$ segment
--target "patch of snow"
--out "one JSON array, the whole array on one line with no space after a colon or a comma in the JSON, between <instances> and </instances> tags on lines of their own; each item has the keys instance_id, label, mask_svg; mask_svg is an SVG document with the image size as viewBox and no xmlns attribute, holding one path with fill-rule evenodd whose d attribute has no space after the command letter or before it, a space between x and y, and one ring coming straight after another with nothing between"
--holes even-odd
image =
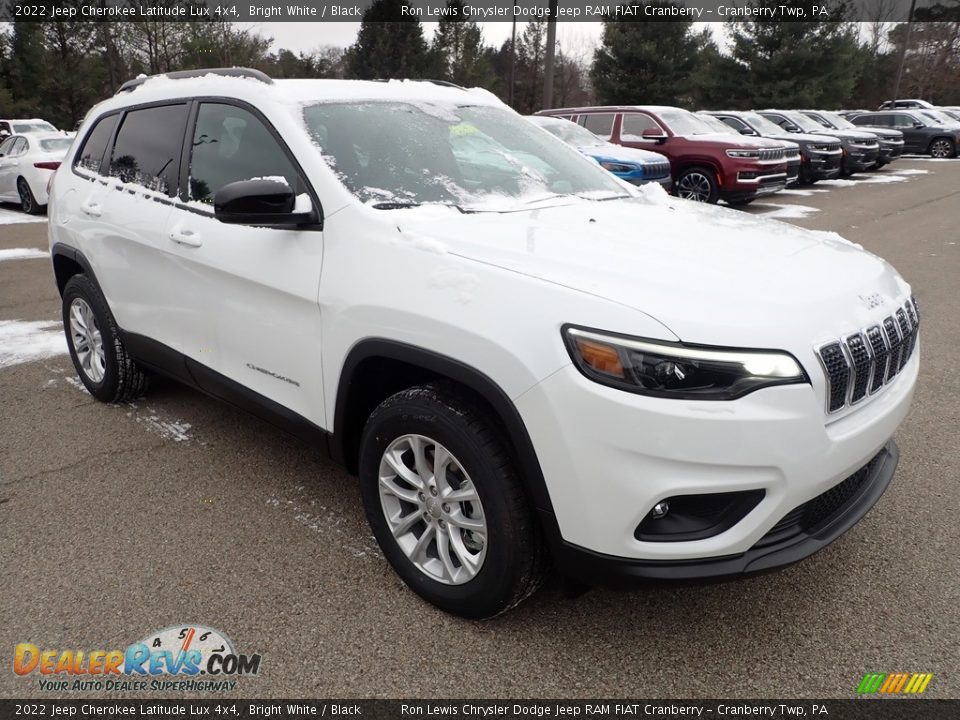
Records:
<instances>
[{"instance_id":1,"label":"patch of snow","mask_svg":"<svg viewBox=\"0 0 960 720\"><path fill-rule=\"evenodd\" d=\"M929 174L930 172L929 170L919 169L904 169L902 170L897 170L895 174L906 176L911 176Z\"/></svg>"},{"instance_id":2,"label":"patch of snow","mask_svg":"<svg viewBox=\"0 0 960 720\"><path fill-rule=\"evenodd\" d=\"M183 442L192 440L190 433L192 425L183 421L164 419L151 408L147 408L147 414L138 413L136 406L133 406L133 410L127 414L133 417L138 424L142 424L151 432L158 434L163 438L172 440L176 442Z\"/></svg>"},{"instance_id":3,"label":"patch of snow","mask_svg":"<svg viewBox=\"0 0 960 720\"><path fill-rule=\"evenodd\" d=\"M863 177L856 181L857 184L882 184L906 182L909 178L901 174L891 174L889 175L868 175Z\"/></svg>"},{"instance_id":4,"label":"patch of snow","mask_svg":"<svg viewBox=\"0 0 960 720\"><path fill-rule=\"evenodd\" d=\"M306 193L302 193L296 196L293 212L294 213L298 214L311 212L313 208L309 195Z\"/></svg>"},{"instance_id":5,"label":"patch of snow","mask_svg":"<svg viewBox=\"0 0 960 720\"><path fill-rule=\"evenodd\" d=\"M67 353L67 346L61 323L57 321L40 321L0 320L0 368L26 363Z\"/></svg>"},{"instance_id":6,"label":"patch of snow","mask_svg":"<svg viewBox=\"0 0 960 720\"><path fill-rule=\"evenodd\" d=\"M250 178L251 181L271 181L279 183L289 187L289 184L285 177L281 176L262 176Z\"/></svg>"},{"instance_id":7,"label":"patch of snow","mask_svg":"<svg viewBox=\"0 0 960 720\"><path fill-rule=\"evenodd\" d=\"M4 208L0 208L0 225L9 224L31 223L46 222L47 218L44 216L29 215L19 211L8 210Z\"/></svg>"},{"instance_id":8,"label":"patch of snow","mask_svg":"<svg viewBox=\"0 0 960 720\"><path fill-rule=\"evenodd\" d=\"M767 211L762 214L764 218L781 219L801 219L820 211L819 209L811 206L787 204L765 203L754 203L753 207L764 208L772 208L772 210Z\"/></svg>"},{"instance_id":9,"label":"patch of snow","mask_svg":"<svg viewBox=\"0 0 960 720\"><path fill-rule=\"evenodd\" d=\"M858 185L859 181L838 178L834 179L822 180L818 181L818 185L829 187L852 187Z\"/></svg>"},{"instance_id":10,"label":"patch of snow","mask_svg":"<svg viewBox=\"0 0 960 720\"><path fill-rule=\"evenodd\" d=\"M13 248L11 249L0 249L0 262L9 260L22 259L49 259L50 256L48 252L29 248Z\"/></svg>"},{"instance_id":11,"label":"patch of snow","mask_svg":"<svg viewBox=\"0 0 960 720\"><path fill-rule=\"evenodd\" d=\"M371 535L355 538L352 534L348 535L341 526L345 523L345 519L341 513L331 510L325 505L317 506L316 500L303 496L303 485L296 488L302 496L296 500L285 499L272 495L266 499L266 505L292 514L294 521L321 535L332 536L334 541L355 557L371 557L379 559L383 557L378 548L375 537Z\"/></svg>"},{"instance_id":12,"label":"patch of snow","mask_svg":"<svg viewBox=\"0 0 960 720\"><path fill-rule=\"evenodd\" d=\"M428 278L429 287L437 289L450 289L454 291L457 301L462 304L469 304L473 298L473 292L478 283L478 278L474 275L463 271L455 267L446 266L437 269Z\"/></svg>"},{"instance_id":13,"label":"patch of snow","mask_svg":"<svg viewBox=\"0 0 960 720\"><path fill-rule=\"evenodd\" d=\"M446 244L428 236L416 232L403 230L398 226L398 230L403 238L408 241L411 246L419 250L436 254L443 255L448 252L448 248Z\"/></svg>"}]
</instances>

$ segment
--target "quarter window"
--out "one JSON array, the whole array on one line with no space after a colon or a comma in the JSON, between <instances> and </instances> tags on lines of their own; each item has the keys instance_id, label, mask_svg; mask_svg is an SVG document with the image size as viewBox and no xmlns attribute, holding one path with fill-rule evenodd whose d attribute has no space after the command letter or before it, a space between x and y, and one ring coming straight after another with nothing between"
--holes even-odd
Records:
<instances>
[{"instance_id":1,"label":"quarter window","mask_svg":"<svg viewBox=\"0 0 960 720\"><path fill-rule=\"evenodd\" d=\"M182 104L144 108L131 111L126 114L119 128L109 164L109 175L130 183L169 195L174 194L178 184L181 146L186 122L187 106Z\"/></svg>"},{"instance_id":2,"label":"quarter window","mask_svg":"<svg viewBox=\"0 0 960 720\"><path fill-rule=\"evenodd\" d=\"M245 109L226 104L206 103L200 106L193 137L189 179L189 200L212 204L217 191L228 183L258 178L283 178L294 190L298 190L298 175L292 163L279 143L261 120Z\"/></svg>"},{"instance_id":3,"label":"quarter window","mask_svg":"<svg viewBox=\"0 0 960 720\"><path fill-rule=\"evenodd\" d=\"M78 153L75 162L75 166L99 173L106 149L120 115L115 114L99 119L95 124L93 128L88 134L82 148Z\"/></svg>"},{"instance_id":4,"label":"quarter window","mask_svg":"<svg viewBox=\"0 0 960 720\"><path fill-rule=\"evenodd\" d=\"M614 113L591 113L580 116L584 127L599 137L609 140L612 136L612 132L615 115Z\"/></svg>"}]
</instances>

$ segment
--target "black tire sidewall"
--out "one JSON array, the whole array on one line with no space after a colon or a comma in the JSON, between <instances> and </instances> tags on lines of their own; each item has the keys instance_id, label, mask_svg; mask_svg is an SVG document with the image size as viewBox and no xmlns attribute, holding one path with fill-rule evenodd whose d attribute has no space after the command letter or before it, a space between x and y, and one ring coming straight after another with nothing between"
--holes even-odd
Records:
<instances>
[{"instance_id":1,"label":"black tire sidewall","mask_svg":"<svg viewBox=\"0 0 960 720\"><path fill-rule=\"evenodd\" d=\"M716 178L716 173L711 169L707 167L696 166L690 167L681 172L677 179L676 187L679 188L680 183L685 176L692 173L698 173L703 175L707 178L711 188L710 195L706 201L699 201L705 204L716 204L720 196L719 189L719 185Z\"/></svg>"},{"instance_id":2,"label":"black tire sidewall","mask_svg":"<svg viewBox=\"0 0 960 720\"><path fill-rule=\"evenodd\" d=\"M464 617L479 618L494 615L509 607L522 563L523 541L502 487L503 483L512 481L489 458L479 437L470 430L469 424L441 403L417 397L403 403L379 408L370 418L362 436L359 469L361 494L369 523L387 559L404 582L421 597L447 611ZM487 552L482 566L475 578L461 585L446 585L430 578L411 563L393 538L382 509L378 487L379 467L384 450L397 439L408 434L424 435L446 447L464 467L478 493L487 525Z\"/></svg>"},{"instance_id":3,"label":"black tire sidewall","mask_svg":"<svg viewBox=\"0 0 960 720\"><path fill-rule=\"evenodd\" d=\"M38 209L37 202L26 180L20 177L17 184L18 188L18 193L21 197L21 209L28 214L36 214ZM29 201L29 207L24 207L24 187L26 192L26 197Z\"/></svg>"},{"instance_id":4,"label":"black tire sidewall","mask_svg":"<svg viewBox=\"0 0 960 720\"><path fill-rule=\"evenodd\" d=\"M116 397L119 385L119 367L115 350L116 342L115 326L105 300L96 285L86 275L75 275L67 283L64 289L62 300L62 311L64 330L71 359L81 381L89 392L98 399L107 402L112 402ZM87 302L93 312L100 332L104 350L105 368L104 379L99 383L94 383L81 368L74 346L70 326L70 306L75 298L80 298Z\"/></svg>"}]
</instances>

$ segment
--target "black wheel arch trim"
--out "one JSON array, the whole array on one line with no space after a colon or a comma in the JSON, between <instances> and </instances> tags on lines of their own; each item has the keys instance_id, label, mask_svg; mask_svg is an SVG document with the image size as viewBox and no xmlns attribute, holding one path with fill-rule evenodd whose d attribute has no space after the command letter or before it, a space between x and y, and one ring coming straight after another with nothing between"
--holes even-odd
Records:
<instances>
[{"instance_id":1,"label":"black wheel arch trim","mask_svg":"<svg viewBox=\"0 0 960 720\"><path fill-rule=\"evenodd\" d=\"M80 266L84 274L88 276L101 293L103 295L103 290L89 261L81 251L73 247L60 242L53 244L50 251L51 257L51 263L53 264L55 273L55 280L57 280L55 258L59 256L67 258ZM58 290L62 294L62 289L58 281Z\"/></svg>"},{"instance_id":2,"label":"black wheel arch trim","mask_svg":"<svg viewBox=\"0 0 960 720\"><path fill-rule=\"evenodd\" d=\"M377 358L402 362L450 379L465 386L485 399L503 424L516 455L525 489L529 499L541 518L548 539L559 540L560 536L542 469L526 427L513 401L490 377L473 367L448 356L394 340L373 338L360 341L351 348L342 366L337 390L333 429L332 456L350 469L353 450L350 446L351 441L344 429L347 422L351 391L358 368L364 361Z\"/></svg>"}]
</instances>

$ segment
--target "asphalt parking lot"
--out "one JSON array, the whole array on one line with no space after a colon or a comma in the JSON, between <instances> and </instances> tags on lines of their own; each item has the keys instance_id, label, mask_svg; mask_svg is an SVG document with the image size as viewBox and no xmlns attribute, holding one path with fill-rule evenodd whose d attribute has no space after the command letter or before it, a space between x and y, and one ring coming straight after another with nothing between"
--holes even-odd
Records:
<instances>
[{"instance_id":1,"label":"asphalt parking lot","mask_svg":"<svg viewBox=\"0 0 960 720\"><path fill-rule=\"evenodd\" d=\"M840 234L891 261L914 287L924 316L921 377L912 411L898 434L900 468L888 492L864 521L818 555L779 573L721 585L647 588L630 592L596 589L572 599L555 582L509 615L476 624L446 616L404 588L378 551L366 526L355 481L308 447L265 424L173 383L157 383L149 396L131 405L104 406L84 392L66 355L59 324L60 306L48 261L13 249L46 249L46 222L28 222L11 206L0 206L0 586L1 697L39 696L36 675L23 679L10 672L14 644L29 642L48 649L120 649L160 628L192 622L219 628L241 652L263 654L261 674L241 681L231 695L255 697L852 697L865 672L934 672L927 697L960 697L960 367L960 161L903 159L881 172L777 194L744 210Z\"/></svg>"}]
</instances>

